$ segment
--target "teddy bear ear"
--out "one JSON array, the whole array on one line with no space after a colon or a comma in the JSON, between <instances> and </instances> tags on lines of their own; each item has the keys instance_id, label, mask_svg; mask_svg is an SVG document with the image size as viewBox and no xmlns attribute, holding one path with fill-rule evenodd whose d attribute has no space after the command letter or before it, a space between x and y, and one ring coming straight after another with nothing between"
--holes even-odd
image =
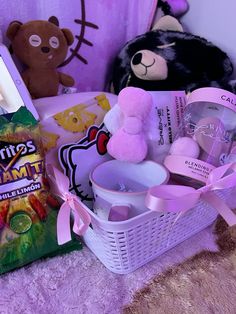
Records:
<instances>
[{"instance_id":1,"label":"teddy bear ear","mask_svg":"<svg viewBox=\"0 0 236 314\"><path fill-rule=\"evenodd\" d=\"M152 30L161 30L168 31L166 30L172 31L176 31L183 32L183 28L182 26L177 19L172 16L168 15L164 15L166 16L161 17L156 23L153 27Z\"/></svg>"},{"instance_id":2,"label":"teddy bear ear","mask_svg":"<svg viewBox=\"0 0 236 314\"><path fill-rule=\"evenodd\" d=\"M68 46L70 46L74 41L74 37L72 33L69 29L65 28L60 30L63 32L63 33L66 39Z\"/></svg>"},{"instance_id":3,"label":"teddy bear ear","mask_svg":"<svg viewBox=\"0 0 236 314\"><path fill-rule=\"evenodd\" d=\"M59 27L59 21L57 17L55 16L51 16L48 20L49 22Z\"/></svg>"},{"instance_id":4,"label":"teddy bear ear","mask_svg":"<svg viewBox=\"0 0 236 314\"><path fill-rule=\"evenodd\" d=\"M9 24L6 34L6 36L12 41L15 37L18 31L22 25L24 23L22 23L18 21L13 21Z\"/></svg>"}]
</instances>

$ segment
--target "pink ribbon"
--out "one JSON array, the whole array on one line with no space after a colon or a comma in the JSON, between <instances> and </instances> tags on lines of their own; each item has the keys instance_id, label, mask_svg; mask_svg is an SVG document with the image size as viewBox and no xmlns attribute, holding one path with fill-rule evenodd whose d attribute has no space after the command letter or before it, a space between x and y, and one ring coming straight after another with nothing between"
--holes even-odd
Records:
<instances>
[{"instance_id":1,"label":"pink ribbon","mask_svg":"<svg viewBox=\"0 0 236 314\"><path fill-rule=\"evenodd\" d=\"M200 199L202 199L217 210L221 216L225 219L229 226L236 225L236 215L221 198L216 195L213 191L220 191L226 189L231 188L236 186L236 163L232 163L216 168L211 171L205 186L197 190L191 187L176 185L165 185L155 186L149 189L145 201L146 207L154 211L163 212L184 212L194 207Z\"/></svg>"},{"instance_id":2,"label":"pink ribbon","mask_svg":"<svg viewBox=\"0 0 236 314\"><path fill-rule=\"evenodd\" d=\"M47 173L49 178L51 182L51 192L58 196L65 201L61 206L58 214L57 221L57 236L58 244L61 245L71 240L71 236L70 217L72 212L74 217L73 232L79 235L83 235L88 228L91 221L91 218L86 209L84 204L81 202L77 196L69 192L69 179L61 172L57 169L51 165L47 165Z\"/></svg>"}]
</instances>

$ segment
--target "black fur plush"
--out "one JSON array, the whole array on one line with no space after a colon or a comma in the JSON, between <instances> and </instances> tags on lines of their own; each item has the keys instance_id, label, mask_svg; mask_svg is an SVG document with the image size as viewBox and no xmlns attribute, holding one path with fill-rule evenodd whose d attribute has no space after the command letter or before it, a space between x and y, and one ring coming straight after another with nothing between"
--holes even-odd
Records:
<instances>
[{"instance_id":1,"label":"black fur plush","mask_svg":"<svg viewBox=\"0 0 236 314\"><path fill-rule=\"evenodd\" d=\"M153 30L135 38L126 44L116 59L114 64L113 79L114 92L118 94L121 89L127 86L133 86L142 88L146 90L183 90L190 91L197 88L204 87L213 86L231 90L230 86L228 82L233 71L233 67L228 55L205 39L185 32L160 30ZM163 57L166 61L168 72L167 78L163 80L144 80L137 77L132 70L131 65L132 58L139 50L148 50L158 55ZM165 48L156 47L167 44L174 44Z\"/></svg>"}]
</instances>

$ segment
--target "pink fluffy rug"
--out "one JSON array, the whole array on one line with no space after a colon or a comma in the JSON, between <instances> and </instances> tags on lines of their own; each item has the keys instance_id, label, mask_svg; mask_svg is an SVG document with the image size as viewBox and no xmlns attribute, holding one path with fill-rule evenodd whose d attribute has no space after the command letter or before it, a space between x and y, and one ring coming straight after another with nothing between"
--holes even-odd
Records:
<instances>
[{"instance_id":1,"label":"pink fluffy rug","mask_svg":"<svg viewBox=\"0 0 236 314\"><path fill-rule=\"evenodd\" d=\"M128 313L152 314L161 313L184 313L192 314L204 313L235 314L236 302L234 297L236 277L236 246L232 244L229 233L221 222L217 236L213 232L213 226L206 229L132 273L127 275L118 275L110 272L100 262L85 246L83 250L61 256L35 262L28 266L4 275L0 276L0 314L88 314L115 314L124 311ZM231 207L235 206L234 192L230 200ZM206 300L208 304L199 311L199 304L206 304ZM166 312L165 305L170 305L171 311ZM168 295L173 297L165 299ZM212 281L208 285L208 279ZM200 253L204 251L208 253Z\"/></svg>"},{"instance_id":2,"label":"pink fluffy rug","mask_svg":"<svg viewBox=\"0 0 236 314\"><path fill-rule=\"evenodd\" d=\"M184 242L138 270L128 275L116 275L107 270L86 247L81 251L74 252L61 256L35 262L33 264L0 277L0 313L20 314L45 314L63 314L79 314L94 313L98 314L108 313L110 314L121 313L123 308L131 302L133 296L136 292L144 287L158 274L164 272L169 268L182 262L195 254L204 250L216 251L217 249L212 231L212 227L210 227L188 240Z\"/></svg>"}]
</instances>

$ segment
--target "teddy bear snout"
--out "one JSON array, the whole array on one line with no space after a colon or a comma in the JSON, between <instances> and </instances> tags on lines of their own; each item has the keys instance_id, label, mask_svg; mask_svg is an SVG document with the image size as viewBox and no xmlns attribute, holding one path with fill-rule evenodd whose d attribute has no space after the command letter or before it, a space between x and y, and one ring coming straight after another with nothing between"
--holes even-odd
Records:
<instances>
[{"instance_id":1,"label":"teddy bear snout","mask_svg":"<svg viewBox=\"0 0 236 314\"><path fill-rule=\"evenodd\" d=\"M137 65L141 63L142 59L142 53L136 53L133 58L132 61L133 65Z\"/></svg>"},{"instance_id":2,"label":"teddy bear snout","mask_svg":"<svg viewBox=\"0 0 236 314\"><path fill-rule=\"evenodd\" d=\"M155 64L155 57L156 55L150 51L146 50L140 50L140 51L136 53L133 57L131 61L133 66L141 66L148 67L153 65L154 62Z\"/></svg>"},{"instance_id":3,"label":"teddy bear snout","mask_svg":"<svg viewBox=\"0 0 236 314\"><path fill-rule=\"evenodd\" d=\"M45 46L43 47L41 47L41 51L44 53L48 53L50 50L50 48Z\"/></svg>"},{"instance_id":4,"label":"teddy bear snout","mask_svg":"<svg viewBox=\"0 0 236 314\"><path fill-rule=\"evenodd\" d=\"M160 55L150 50L141 50L134 54L134 55L131 60L131 68L136 77L137 77L143 80L163 80L167 78L168 68L167 69L167 64L164 58Z\"/></svg>"}]
</instances>

